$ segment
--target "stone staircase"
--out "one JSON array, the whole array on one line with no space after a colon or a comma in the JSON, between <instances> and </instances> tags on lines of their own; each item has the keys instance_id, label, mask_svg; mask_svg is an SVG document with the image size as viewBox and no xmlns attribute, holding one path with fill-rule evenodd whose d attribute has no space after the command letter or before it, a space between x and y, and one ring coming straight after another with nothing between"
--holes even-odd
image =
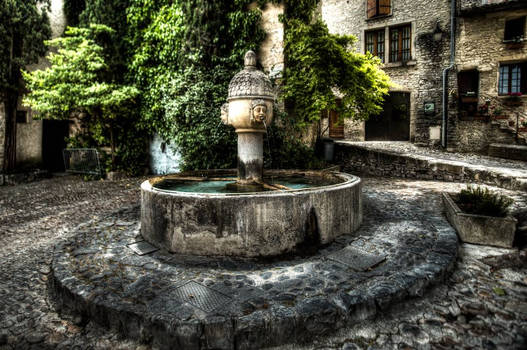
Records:
<instances>
[{"instance_id":1,"label":"stone staircase","mask_svg":"<svg viewBox=\"0 0 527 350\"><path fill-rule=\"evenodd\" d=\"M520 145L527 145L527 130L523 130L519 127L518 136L516 140L516 118L514 117L507 116L507 119L491 119L491 125L496 128L505 133L509 134L513 140L510 142ZM520 119L520 124L522 121Z\"/></svg>"},{"instance_id":2,"label":"stone staircase","mask_svg":"<svg viewBox=\"0 0 527 350\"><path fill-rule=\"evenodd\" d=\"M491 106L502 111L499 116L490 116L490 121L493 132L492 142L489 146L488 155L501 158L513 159L527 161L527 114L522 110L522 106L513 107L506 105L494 96L483 96Z\"/></svg>"}]
</instances>

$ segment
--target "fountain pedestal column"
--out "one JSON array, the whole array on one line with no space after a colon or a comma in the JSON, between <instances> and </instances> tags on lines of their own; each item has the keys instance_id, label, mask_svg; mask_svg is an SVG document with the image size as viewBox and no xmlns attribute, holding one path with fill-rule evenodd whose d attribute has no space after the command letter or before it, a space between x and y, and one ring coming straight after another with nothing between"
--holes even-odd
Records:
<instances>
[{"instance_id":1,"label":"fountain pedestal column","mask_svg":"<svg viewBox=\"0 0 527 350\"><path fill-rule=\"evenodd\" d=\"M240 184L261 183L263 178L263 133L259 132L240 132L238 135L238 181Z\"/></svg>"},{"instance_id":2,"label":"fountain pedestal column","mask_svg":"<svg viewBox=\"0 0 527 350\"><path fill-rule=\"evenodd\" d=\"M271 124L273 117L273 110L275 99L275 94L270 78L256 68L257 64L256 56L253 51L247 51L244 60L244 69L235 75L230 82L227 102L221 107L221 119L224 124L233 126L238 134L237 150L238 154L238 178L235 184L227 185L241 192L256 191L262 190L265 186L263 182L263 136L267 131L267 127Z\"/></svg>"}]
</instances>

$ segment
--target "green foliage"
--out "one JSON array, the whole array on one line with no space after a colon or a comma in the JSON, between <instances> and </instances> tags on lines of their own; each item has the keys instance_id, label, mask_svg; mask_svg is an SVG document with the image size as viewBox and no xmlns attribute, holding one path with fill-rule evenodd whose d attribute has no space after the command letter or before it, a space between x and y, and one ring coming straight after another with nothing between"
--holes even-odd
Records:
<instances>
[{"instance_id":1,"label":"green foliage","mask_svg":"<svg viewBox=\"0 0 527 350\"><path fill-rule=\"evenodd\" d=\"M313 148L308 146L295 136L295 133L291 133L292 127L284 127L284 122L287 118L285 113L274 113L280 126L274 125L268 128L268 132L264 141L264 164L266 168L283 169L322 169L327 165L316 156Z\"/></svg>"},{"instance_id":2,"label":"green foliage","mask_svg":"<svg viewBox=\"0 0 527 350\"><path fill-rule=\"evenodd\" d=\"M79 26L79 20L81 13L85 10L86 6L86 0L64 0L63 6L63 10L66 18L66 22L68 26Z\"/></svg>"},{"instance_id":3,"label":"green foliage","mask_svg":"<svg viewBox=\"0 0 527 350\"><path fill-rule=\"evenodd\" d=\"M106 79L110 81L124 83L131 49L130 49L128 40L126 40L128 32L128 26L126 18L126 11L130 2L129 0L84 0L86 4L85 8L79 16L79 25L83 27L89 27L93 24L102 24L112 29L112 31L97 38L97 43L103 47L105 61L108 66L108 73L112 75Z\"/></svg>"},{"instance_id":4,"label":"green foliage","mask_svg":"<svg viewBox=\"0 0 527 350\"><path fill-rule=\"evenodd\" d=\"M117 111L126 103L132 102L138 91L131 86L113 84L105 81L107 66L102 54L103 50L94 40L97 35L113 32L110 28L103 25L93 25L88 28L77 28L71 27L66 30L65 37L58 38L47 42L49 46L57 49L56 53L51 53L47 56L51 64L51 68L30 72L22 72L30 92L24 99L24 103L40 113L40 118L59 119L67 119L74 112L85 112L97 116L106 121L113 120L117 117Z\"/></svg>"},{"instance_id":5,"label":"green foliage","mask_svg":"<svg viewBox=\"0 0 527 350\"><path fill-rule=\"evenodd\" d=\"M0 5L0 91L5 94L7 89L18 91L23 87L22 82L18 80L20 69L29 64L36 63L39 57L43 56L46 51L44 40L49 38L51 34L48 17L46 11L50 2L46 0L1 0Z\"/></svg>"},{"instance_id":6,"label":"green foliage","mask_svg":"<svg viewBox=\"0 0 527 350\"><path fill-rule=\"evenodd\" d=\"M383 98L388 92L389 84L389 78L379 67L381 63L379 59L375 57L354 52L349 50L356 40L354 36L343 36L330 34L326 24L320 20L312 20L312 11L319 1L305 0L285 2L288 7L284 21L286 28L284 52L287 60L283 96L290 112L294 115L298 126L304 127L320 119L323 112L327 110L336 110L342 118L366 119L371 115L378 114L382 109ZM337 104L335 93L339 96L341 103ZM299 11L291 6L300 6Z\"/></svg>"},{"instance_id":7,"label":"green foliage","mask_svg":"<svg viewBox=\"0 0 527 350\"><path fill-rule=\"evenodd\" d=\"M227 2L218 0L211 1L199 0L174 1L154 0L132 0L127 12L134 55L130 68L137 85L142 91L141 125L153 132L158 132L166 141L175 143L182 155L185 169L225 168L234 166L236 153L236 136L231 128L219 123L220 106L225 102L229 81L242 67L244 53L250 49L256 50L265 36L259 25L261 14L259 10L248 10L249 0Z\"/></svg>"},{"instance_id":8,"label":"green foliage","mask_svg":"<svg viewBox=\"0 0 527 350\"><path fill-rule=\"evenodd\" d=\"M460 191L460 192L457 196L457 203L460 205L461 209L467 213L481 215L503 217L507 215L509 206L513 203L513 200L507 197L500 195L485 188L479 187L467 186L467 188Z\"/></svg>"},{"instance_id":9,"label":"green foliage","mask_svg":"<svg viewBox=\"0 0 527 350\"><path fill-rule=\"evenodd\" d=\"M38 70L31 72L22 72L30 92L24 99L24 103L36 111L40 112L39 117L53 119L68 119L73 113L85 115L84 120L89 136L86 140L94 141L99 146L105 145L109 137L112 150L112 165L115 165L114 152L119 130L126 122L126 118L134 108L134 100L139 92L134 86L118 84L108 81L108 67L103 56L103 48L96 43L96 38L113 32L112 28L102 25L92 25L88 28L77 28L71 27L66 30L64 37L52 40L46 43L57 50L47 55L52 67L42 70Z\"/></svg>"}]
</instances>

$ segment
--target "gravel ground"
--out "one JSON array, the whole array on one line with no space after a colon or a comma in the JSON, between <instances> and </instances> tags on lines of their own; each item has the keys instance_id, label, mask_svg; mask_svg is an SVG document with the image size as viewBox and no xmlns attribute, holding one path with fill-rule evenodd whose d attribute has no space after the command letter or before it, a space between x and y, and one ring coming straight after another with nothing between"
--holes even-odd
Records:
<instances>
[{"instance_id":1,"label":"gravel ground","mask_svg":"<svg viewBox=\"0 0 527 350\"><path fill-rule=\"evenodd\" d=\"M77 225L109 211L137 204L139 200L139 185L142 179L131 179L114 182L107 181L85 182L75 177L62 177L11 187L0 187L0 337L0 349L52 348L63 349L147 349L149 347L126 340L91 323L79 325L79 319L63 319L55 312L47 293L46 283L54 244L71 236ZM406 301L373 320L339 332L328 338L318 339L315 343L303 346L286 346L282 349L378 349L411 347L420 348L455 348L522 349L527 346L527 268L525 251L499 249L469 245L462 245L455 272L445 285L435 287L421 298ZM440 191L453 191L463 188L462 184L381 178L365 180L365 186L381 190L391 191L400 197L420 195L422 207L439 208ZM526 194L499 190L514 197L520 206L525 206Z\"/></svg>"}]
</instances>

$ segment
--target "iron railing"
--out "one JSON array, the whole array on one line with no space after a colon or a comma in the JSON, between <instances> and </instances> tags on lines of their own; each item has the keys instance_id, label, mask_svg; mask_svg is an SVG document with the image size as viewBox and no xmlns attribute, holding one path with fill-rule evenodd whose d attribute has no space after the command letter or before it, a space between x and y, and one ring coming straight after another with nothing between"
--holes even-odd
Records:
<instances>
[{"instance_id":1,"label":"iron railing","mask_svg":"<svg viewBox=\"0 0 527 350\"><path fill-rule=\"evenodd\" d=\"M99 154L97 150L93 148L72 148L70 149L64 149L63 152L64 163L66 172L73 173L93 175L97 175L102 176L102 171Z\"/></svg>"},{"instance_id":2,"label":"iron railing","mask_svg":"<svg viewBox=\"0 0 527 350\"><path fill-rule=\"evenodd\" d=\"M500 99L495 96L484 93L480 93L480 97L484 98L485 102L487 106L494 105L495 109L496 106L502 110L506 111L507 115L515 115L515 135L516 141L518 141L520 124L521 125L527 124L527 113L519 111L519 108L514 108L506 104Z\"/></svg>"}]
</instances>

